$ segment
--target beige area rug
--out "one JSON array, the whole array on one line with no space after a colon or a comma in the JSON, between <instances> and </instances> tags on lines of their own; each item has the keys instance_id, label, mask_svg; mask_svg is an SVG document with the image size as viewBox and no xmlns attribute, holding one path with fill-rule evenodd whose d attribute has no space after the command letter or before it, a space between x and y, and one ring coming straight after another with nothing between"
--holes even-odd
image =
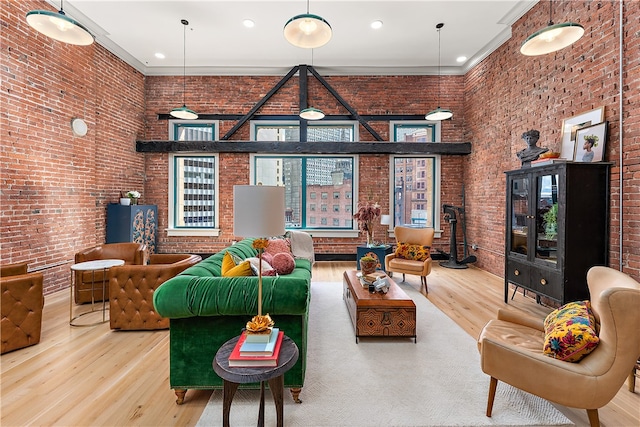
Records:
<instances>
[{"instance_id":1,"label":"beige area rug","mask_svg":"<svg viewBox=\"0 0 640 427\"><path fill-rule=\"evenodd\" d=\"M342 297L342 283L313 282L310 311L309 338L305 384L301 394L302 404L295 404L285 389L284 417L286 426L492 426L519 426L574 425L571 421L546 401L502 383L498 386L492 418L485 417L489 377L481 372L475 340L407 283L400 285L415 302L417 309L417 344L411 339L381 338L363 338L356 344L352 325ZM255 426L258 420L259 390L239 390L234 398L230 415L230 426ZM197 425L202 426L222 426L222 392L218 389L212 395ZM265 426L275 426L275 410L269 390L265 394Z\"/></svg>"}]
</instances>

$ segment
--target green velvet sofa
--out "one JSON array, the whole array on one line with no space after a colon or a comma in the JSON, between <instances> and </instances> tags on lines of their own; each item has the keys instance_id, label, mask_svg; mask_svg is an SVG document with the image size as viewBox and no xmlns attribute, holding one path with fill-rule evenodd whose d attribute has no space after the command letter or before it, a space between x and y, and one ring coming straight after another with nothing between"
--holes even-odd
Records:
<instances>
[{"instance_id":1,"label":"green velvet sofa","mask_svg":"<svg viewBox=\"0 0 640 427\"><path fill-rule=\"evenodd\" d=\"M238 335L251 317L257 314L258 277L221 277L221 266L224 253L228 251L242 258L257 256L257 252L252 246L253 239L245 239L211 256L163 283L154 293L153 300L157 312L162 316L170 319L170 386L175 392L178 405L183 403L187 389L222 389L224 381L213 371L212 362L216 352L226 341ZM300 357L295 366L284 375L284 386L290 388L295 401L300 402L298 396L304 384L306 366L307 328L309 309L312 260L296 258L294 271L290 274L273 277L263 276L263 313L269 313L279 328L298 345ZM259 384L243 385L248 388L258 388Z\"/></svg>"}]
</instances>

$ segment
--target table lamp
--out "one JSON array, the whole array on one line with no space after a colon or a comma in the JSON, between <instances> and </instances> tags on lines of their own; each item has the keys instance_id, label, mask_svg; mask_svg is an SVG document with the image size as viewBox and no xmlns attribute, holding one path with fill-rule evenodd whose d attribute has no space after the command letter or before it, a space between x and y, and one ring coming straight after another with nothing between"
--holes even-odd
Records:
<instances>
[{"instance_id":1,"label":"table lamp","mask_svg":"<svg viewBox=\"0 0 640 427\"><path fill-rule=\"evenodd\" d=\"M254 237L253 247L258 251L259 262L258 275L258 313L247 325L247 331L257 333L264 332L274 325L268 314L263 317L262 312L262 253L269 243L267 237L281 235L285 233L285 187L256 185L235 185L234 190L234 235L244 237Z\"/></svg>"},{"instance_id":2,"label":"table lamp","mask_svg":"<svg viewBox=\"0 0 640 427\"><path fill-rule=\"evenodd\" d=\"M387 225L387 226L391 224L391 216L389 215L381 215L380 224L383 225ZM385 245L387 244L388 228L388 226L386 231L385 229Z\"/></svg>"}]
</instances>

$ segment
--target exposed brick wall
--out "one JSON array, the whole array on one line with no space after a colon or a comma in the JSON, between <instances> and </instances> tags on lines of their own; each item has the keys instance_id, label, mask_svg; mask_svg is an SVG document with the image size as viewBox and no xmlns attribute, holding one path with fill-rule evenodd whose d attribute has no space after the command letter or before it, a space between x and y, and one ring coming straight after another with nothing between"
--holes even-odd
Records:
<instances>
[{"instance_id":1,"label":"exposed brick wall","mask_svg":"<svg viewBox=\"0 0 640 427\"><path fill-rule=\"evenodd\" d=\"M72 46L46 38L28 26L24 18L27 11L34 9L52 9L47 3L36 1L2 1L1 5L2 85L2 110L0 114L1 144L0 174L1 188L0 242L2 263L28 261L30 270L41 269L45 275L44 286L47 293L69 286L70 277L69 267L77 250L104 242L106 203L117 202L120 190L137 189L144 193L144 156L135 152L135 140L144 135L144 77L97 44L86 47ZM74 137L69 123L73 117L83 118L89 127L86 137Z\"/></svg>"},{"instance_id":2,"label":"exposed brick wall","mask_svg":"<svg viewBox=\"0 0 640 427\"><path fill-rule=\"evenodd\" d=\"M520 135L530 129L539 129L541 136L538 145L560 152L562 120L601 106L605 106L605 120L609 120L609 138L606 145L606 160L614 163L611 178L611 240L610 265L617 269L620 259L619 248L620 214L619 197L620 185L619 143L620 121L618 106L619 96L619 2L605 1L555 1L553 5L554 22L575 21L585 26L585 36L572 46L555 53L537 57L525 57L519 53L520 44L526 37L546 24L548 20L548 3L539 4L512 26L512 38L467 74L465 85L465 139L473 142L472 154L464 159L469 221L468 228L469 242L480 244L478 266L499 275L504 273L504 250L505 182L504 171L521 167L515 153L526 146ZM639 184L638 91L639 83L639 10L636 2L625 2L626 12L624 39L626 62L624 105L625 112L624 157L624 187L623 254L624 270L640 279L640 235Z\"/></svg>"},{"instance_id":3,"label":"exposed brick wall","mask_svg":"<svg viewBox=\"0 0 640 427\"><path fill-rule=\"evenodd\" d=\"M185 250L187 244L190 252L207 253L220 250L237 238L232 235L232 199L233 185L249 183L249 154L234 154L222 153L220 157L220 236L214 238L166 236L166 193L168 186L166 172L161 167L168 162L168 155L156 154L148 156L147 169L146 202L158 204L161 221L159 249L166 252ZM423 114L437 106L437 76L323 76L345 101L361 115L378 114ZM187 76L186 105L201 114L245 114L283 78L270 76L236 76L232 77L206 76ZM157 118L158 113L167 113L182 102L182 80L174 77L153 76L146 79L147 121L146 140L168 139L168 122ZM389 212L389 156L373 155L360 155L360 200L377 200L382 206L382 212ZM442 125L443 141L462 141L464 76L447 76L442 79L443 104L460 114ZM458 156L443 156L443 194L441 202L459 205L463 178L462 158ZM294 75L257 113L295 115L298 111L298 77ZM309 75L309 104L320 108L327 114L348 114L347 110L313 77ZM314 238L316 253L356 253L356 247L364 241L365 236L354 238ZM386 120L369 123L385 140L389 140L389 124ZM449 224L442 221L444 236L434 245L448 251L449 245ZM249 140L248 122L232 136L230 140ZM220 137L235 125L236 121L220 121ZM376 139L360 125L360 141L372 141ZM378 223L375 232L376 239L383 240L385 229Z\"/></svg>"},{"instance_id":4,"label":"exposed brick wall","mask_svg":"<svg viewBox=\"0 0 640 427\"><path fill-rule=\"evenodd\" d=\"M77 47L50 40L30 29L23 18L30 9L54 9L43 1L0 2L2 81L0 127L2 138L0 166L0 259L2 263L28 261L31 269L44 269L46 293L69 285L69 265L76 250L104 242L106 204L117 201L120 191L141 190L143 202L159 205L159 249L164 252L212 252L232 242L232 184L249 182L248 154L221 154L220 201L223 229L218 239L167 238L167 154L136 154L136 139L167 139L168 122L157 120L157 113L165 113L182 104L182 79L174 77L145 77L99 46ZM504 171L519 167L515 153L524 147L520 134L532 128L541 130L540 145L559 150L561 119L604 105L610 129L605 158L613 163L611 209L611 265L616 267L621 258L627 272L640 279L640 64L640 13L635 2L625 2L624 44L625 48L623 166L618 163L620 123L618 107L618 1L554 1L554 21L574 20L586 26L586 35L572 47L543 57L527 58L518 53L521 40L548 22L548 5L539 4L512 26L513 37L464 76L442 76L442 105L454 111L454 120L443 122L443 141L472 141L472 155L443 157L442 202L461 206L464 185L469 243L479 244L477 265L499 275L503 273L505 190ZM331 85L360 114L423 114L437 106L438 79L434 76L325 76ZM278 82L282 77L206 77L187 77L187 105L200 113L244 114ZM388 209L388 157L368 154L360 157L361 196L373 195ZM261 109L260 114L296 114L299 86L295 76ZM311 75L309 102L331 114L347 113ZM318 239L318 252L352 252L364 238L334 240ZM69 124L72 117L83 117L90 129L84 138L73 137ZM621 219L619 173L623 172L622 255L618 251ZM442 220L443 237L434 245L448 252L448 224ZM372 127L386 139L389 132L387 122L373 122ZM235 133L234 140L249 140L248 124ZM221 136L236 123L221 122ZM373 137L361 127L361 140L372 141ZM375 236L383 236L381 227Z\"/></svg>"}]
</instances>

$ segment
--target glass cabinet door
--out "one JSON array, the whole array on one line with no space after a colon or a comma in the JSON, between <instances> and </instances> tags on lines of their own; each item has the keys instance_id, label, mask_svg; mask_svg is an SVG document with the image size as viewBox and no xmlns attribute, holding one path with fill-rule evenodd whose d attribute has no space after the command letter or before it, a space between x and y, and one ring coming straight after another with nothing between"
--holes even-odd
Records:
<instances>
[{"instance_id":1,"label":"glass cabinet door","mask_svg":"<svg viewBox=\"0 0 640 427\"><path fill-rule=\"evenodd\" d=\"M536 243L535 258L554 263L557 263L557 249L558 225L557 221L558 211L558 188L559 176L555 174L537 176L536 201Z\"/></svg>"},{"instance_id":2,"label":"glass cabinet door","mask_svg":"<svg viewBox=\"0 0 640 427\"><path fill-rule=\"evenodd\" d=\"M511 186L511 210L512 214L511 223L511 246L510 251L526 255L528 251L528 225L527 220L529 217L529 181L526 177L513 179Z\"/></svg>"}]
</instances>

